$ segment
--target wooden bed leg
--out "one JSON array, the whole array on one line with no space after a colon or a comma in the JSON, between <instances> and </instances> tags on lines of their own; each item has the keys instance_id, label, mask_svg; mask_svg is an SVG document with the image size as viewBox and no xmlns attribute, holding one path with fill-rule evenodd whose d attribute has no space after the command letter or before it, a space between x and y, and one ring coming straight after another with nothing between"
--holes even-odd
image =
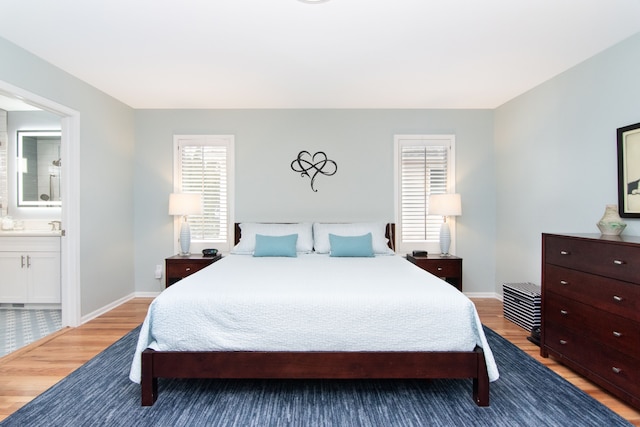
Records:
<instances>
[{"instance_id":1,"label":"wooden bed leg","mask_svg":"<svg viewBox=\"0 0 640 427\"><path fill-rule=\"evenodd\" d=\"M483 407L489 406L490 399L489 394L489 389L490 390L488 374L484 353L481 351L476 351L478 356L477 376L473 380L473 398L477 405Z\"/></svg>"},{"instance_id":2,"label":"wooden bed leg","mask_svg":"<svg viewBox=\"0 0 640 427\"><path fill-rule=\"evenodd\" d=\"M154 350L147 349L142 352L142 363L141 391L141 406L151 406L155 403L158 393L158 379L153 374L153 356Z\"/></svg>"}]
</instances>

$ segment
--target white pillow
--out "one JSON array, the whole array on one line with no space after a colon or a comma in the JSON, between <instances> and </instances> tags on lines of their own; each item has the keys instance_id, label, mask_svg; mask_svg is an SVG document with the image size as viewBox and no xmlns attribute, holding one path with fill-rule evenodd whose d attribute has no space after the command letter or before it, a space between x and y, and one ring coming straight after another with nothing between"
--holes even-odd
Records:
<instances>
[{"instance_id":1,"label":"white pillow","mask_svg":"<svg viewBox=\"0 0 640 427\"><path fill-rule=\"evenodd\" d=\"M371 222L373 223L313 223L314 247L316 253L330 253L330 245L329 234L333 234L339 236L360 236L368 233L372 233L372 246L375 254L391 254L395 253L388 247L388 240L385 236L386 227L386 223Z\"/></svg>"},{"instance_id":2,"label":"white pillow","mask_svg":"<svg viewBox=\"0 0 640 427\"><path fill-rule=\"evenodd\" d=\"M267 236L281 236L294 234L298 235L296 250L299 253L310 253L313 249L313 244L312 223L293 223L289 224L279 223L241 223L239 226L241 230L241 238L238 244L231 251L232 254L253 254L255 248L256 234Z\"/></svg>"}]
</instances>

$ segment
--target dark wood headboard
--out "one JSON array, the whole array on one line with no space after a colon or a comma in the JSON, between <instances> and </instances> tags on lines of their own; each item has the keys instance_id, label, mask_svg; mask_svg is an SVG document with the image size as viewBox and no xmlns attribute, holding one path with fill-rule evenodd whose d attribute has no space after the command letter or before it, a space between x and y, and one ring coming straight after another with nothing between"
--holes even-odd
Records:
<instances>
[{"instance_id":1,"label":"dark wood headboard","mask_svg":"<svg viewBox=\"0 0 640 427\"><path fill-rule=\"evenodd\" d=\"M395 223L389 223L386 225L385 236L388 240L388 245L391 249L395 251ZM234 228L234 241L236 246L239 243L241 235L241 231L239 223L235 223Z\"/></svg>"}]
</instances>

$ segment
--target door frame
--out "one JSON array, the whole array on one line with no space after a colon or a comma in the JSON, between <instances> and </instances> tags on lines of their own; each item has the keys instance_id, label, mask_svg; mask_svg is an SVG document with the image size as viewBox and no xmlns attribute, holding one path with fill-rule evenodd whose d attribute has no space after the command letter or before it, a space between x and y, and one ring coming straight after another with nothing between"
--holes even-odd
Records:
<instances>
[{"instance_id":1,"label":"door frame","mask_svg":"<svg viewBox=\"0 0 640 427\"><path fill-rule=\"evenodd\" d=\"M75 327L80 325L81 321L80 292L80 150L80 113L68 107L0 80L0 92L8 96L13 96L19 98L25 102L57 115L61 117L61 156L64 160L64 170L61 174L61 193L65 195L61 213L61 218L64 230L61 239L61 291L62 327L68 326Z\"/></svg>"}]
</instances>

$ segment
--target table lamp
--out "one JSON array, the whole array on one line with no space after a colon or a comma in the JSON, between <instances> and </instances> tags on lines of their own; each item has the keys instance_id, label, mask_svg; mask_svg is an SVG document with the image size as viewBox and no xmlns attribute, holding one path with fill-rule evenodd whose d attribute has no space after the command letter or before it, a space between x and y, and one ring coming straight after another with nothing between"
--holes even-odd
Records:
<instances>
[{"instance_id":1,"label":"table lamp","mask_svg":"<svg viewBox=\"0 0 640 427\"><path fill-rule=\"evenodd\" d=\"M442 256L449 256L449 249L451 241L450 227L447 221L447 216L457 216L461 215L461 198L459 194L438 194L429 196L428 213L431 215L440 215L444 216L440 231L440 246Z\"/></svg>"},{"instance_id":2,"label":"table lamp","mask_svg":"<svg viewBox=\"0 0 640 427\"><path fill-rule=\"evenodd\" d=\"M171 193L169 200L169 215L182 216L182 221L179 238L181 249L180 255L186 256L190 254L189 249L190 249L191 237L190 228L187 217L188 215L203 214L202 198L202 194L188 193Z\"/></svg>"}]
</instances>

